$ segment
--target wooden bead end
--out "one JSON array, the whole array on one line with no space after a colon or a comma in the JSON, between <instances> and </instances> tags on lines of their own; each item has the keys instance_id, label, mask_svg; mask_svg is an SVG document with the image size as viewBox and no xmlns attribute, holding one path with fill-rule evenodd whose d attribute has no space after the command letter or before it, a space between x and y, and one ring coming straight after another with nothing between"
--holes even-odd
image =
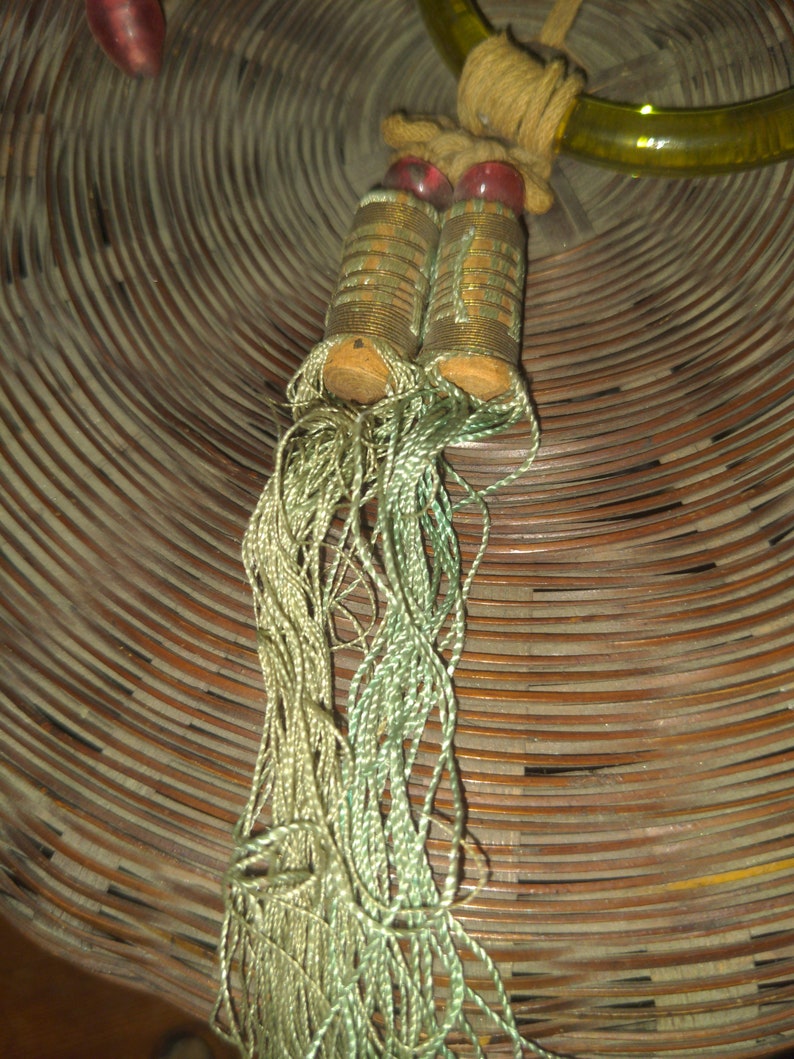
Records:
<instances>
[{"instance_id":1,"label":"wooden bead end","mask_svg":"<svg viewBox=\"0 0 794 1059\"><path fill-rule=\"evenodd\" d=\"M368 405L386 396L390 370L371 340L364 336L342 338L329 352L325 363L323 376L325 387L337 397L361 404Z\"/></svg>"},{"instance_id":2,"label":"wooden bead end","mask_svg":"<svg viewBox=\"0 0 794 1059\"><path fill-rule=\"evenodd\" d=\"M466 393L485 401L492 399L507 392L513 384L514 369L505 361L486 355L469 355L465 356L454 356L444 360L439 365L439 371L441 375Z\"/></svg>"}]
</instances>

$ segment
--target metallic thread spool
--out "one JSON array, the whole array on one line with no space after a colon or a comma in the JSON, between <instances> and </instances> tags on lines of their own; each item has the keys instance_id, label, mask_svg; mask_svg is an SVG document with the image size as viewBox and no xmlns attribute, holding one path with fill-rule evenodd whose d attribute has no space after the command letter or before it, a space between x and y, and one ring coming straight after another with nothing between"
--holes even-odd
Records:
<instances>
[{"instance_id":1,"label":"metallic thread spool","mask_svg":"<svg viewBox=\"0 0 794 1059\"><path fill-rule=\"evenodd\" d=\"M436 271L427 312L420 362L425 365L436 364L441 375L470 394L486 401L511 389L520 357L526 259L526 238L523 225L514 212L499 202L472 198L457 202L445 213L436 261Z\"/></svg>"},{"instance_id":2,"label":"metallic thread spool","mask_svg":"<svg viewBox=\"0 0 794 1059\"><path fill-rule=\"evenodd\" d=\"M326 389L342 398L368 405L387 393L390 358L413 359L418 350L440 228L440 216L434 206L403 190L379 190L369 193L360 204L343 248L339 277L326 316L325 342L328 348L324 371Z\"/></svg>"}]
</instances>

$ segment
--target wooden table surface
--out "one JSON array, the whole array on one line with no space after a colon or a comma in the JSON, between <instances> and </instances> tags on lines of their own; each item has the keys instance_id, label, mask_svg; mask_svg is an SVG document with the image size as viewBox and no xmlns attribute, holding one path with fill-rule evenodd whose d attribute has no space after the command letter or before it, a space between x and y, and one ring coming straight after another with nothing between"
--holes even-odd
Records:
<instances>
[{"instance_id":1,"label":"wooden table surface","mask_svg":"<svg viewBox=\"0 0 794 1059\"><path fill-rule=\"evenodd\" d=\"M171 1041L183 1035L203 1040L211 1050L213 1059L235 1059L237 1052L213 1034L205 1024L152 994L130 988L111 976L94 975L79 969L71 962L53 955L31 941L4 918L0 917L0 1053L4 1059L160 1059Z\"/></svg>"}]
</instances>

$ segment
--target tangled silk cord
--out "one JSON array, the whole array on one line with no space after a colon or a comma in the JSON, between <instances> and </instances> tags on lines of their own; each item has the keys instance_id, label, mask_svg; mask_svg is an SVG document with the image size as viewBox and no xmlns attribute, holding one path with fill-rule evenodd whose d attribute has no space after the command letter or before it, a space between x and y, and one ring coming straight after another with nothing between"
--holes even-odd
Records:
<instances>
[{"instance_id":1,"label":"tangled silk cord","mask_svg":"<svg viewBox=\"0 0 794 1059\"><path fill-rule=\"evenodd\" d=\"M295 421L278 448L275 470L259 501L244 542L244 557L255 598L259 651L267 691L263 735L248 805L235 831L236 856L227 876L227 915L220 946L221 984L215 1023L252 1059L451 1056L450 1035L486 1056L470 1018L475 1011L513 1044L514 1055L552 1055L519 1035L499 973L482 946L457 922L462 854L484 861L466 838L463 794L453 746L457 703L452 679L464 645L466 597L489 536L486 495L525 470L538 447L538 428L523 384L496 401L479 402L415 366L402 366L402 384L393 395L364 410L329 401L321 391L322 347L308 359L289 392ZM511 476L478 493L467 484L444 457L445 448L486 438L523 419L531 424L527 460ZM362 658L347 695L346 724L333 714L332 656L343 635L345 648L358 647ZM482 541L471 567L464 572L454 522L456 510L473 504L482 518ZM436 762L430 778L416 783L415 768L431 716L441 730L431 743ZM476 960L492 982L488 1000L466 981L465 957ZM438 812L439 791L453 808ZM438 978L449 982L442 1001Z\"/></svg>"}]
</instances>

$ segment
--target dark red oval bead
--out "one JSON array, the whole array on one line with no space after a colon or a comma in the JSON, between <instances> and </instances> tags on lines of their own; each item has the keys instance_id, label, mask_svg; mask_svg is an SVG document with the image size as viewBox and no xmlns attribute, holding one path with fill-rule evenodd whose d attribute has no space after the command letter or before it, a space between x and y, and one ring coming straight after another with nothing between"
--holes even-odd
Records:
<instances>
[{"instance_id":1,"label":"dark red oval bead","mask_svg":"<svg viewBox=\"0 0 794 1059\"><path fill-rule=\"evenodd\" d=\"M106 55L125 73L131 76L153 77L160 71L165 37L165 21L159 0L86 0L86 16L91 33Z\"/></svg>"},{"instance_id":2,"label":"dark red oval bead","mask_svg":"<svg viewBox=\"0 0 794 1059\"><path fill-rule=\"evenodd\" d=\"M470 199L481 199L498 202L511 210L519 217L523 212L524 194L524 182L520 173L512 166L505 162L494 161L476 164L466 171L455 186L453 197L455 202Z\"/></svg>"},{"instance_id":3,"label":"dark red oval bead","mask_svg":"<svg viewBox=\"0 0 794 1059\"><path fill-rule=\"evenodd\" d=\"M440 210L446 209L452 201L452 186L442 172L435 166L428 162L412 156L406 156L393 163L386 172L382 185L385 189L409 191L418 198L427 202Z\"/></svg>"}]
</instances>

